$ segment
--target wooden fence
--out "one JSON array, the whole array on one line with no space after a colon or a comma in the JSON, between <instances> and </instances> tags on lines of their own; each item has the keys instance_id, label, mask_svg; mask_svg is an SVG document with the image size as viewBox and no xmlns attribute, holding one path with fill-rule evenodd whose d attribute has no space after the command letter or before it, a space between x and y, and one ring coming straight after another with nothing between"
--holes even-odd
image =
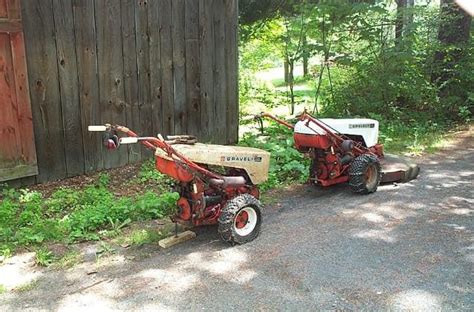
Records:
<instances>
[{"instance_id":1,"label":"wooden fence","mask_svg":"<svg viewBox=\"0 0 474 312\"><path fill-rule=\"evenodd\" d=\"M234 143L238 137L238 70L237 41L238 15L237 0L22 0L22 10L32 111L39 173L37 182L68 177L141 160L146 152L138 146L124 148L115 152L108 152L102 148L100 134L87 132L87 125L109 123L124 124L141 134L195 134L202 141L221 143Z\"/></svg>"}]
</instances>

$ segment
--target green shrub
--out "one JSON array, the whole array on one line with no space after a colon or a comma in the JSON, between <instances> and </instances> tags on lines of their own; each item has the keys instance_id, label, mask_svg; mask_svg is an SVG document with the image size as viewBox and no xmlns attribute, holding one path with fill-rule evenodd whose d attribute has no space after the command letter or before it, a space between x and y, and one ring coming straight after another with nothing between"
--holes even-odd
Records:
<instances>
[{"instance_id":1,"label":"green shrub","mask_svg":"<svg viewBox=\"0 0 474 312\"><path fill-rule=\"evenodd\" d=\"M258 135L251 133L246 133L240 142L241 145L259 148L267 151L271 153L271 157L269 174L269 178L267 182L261 185L261 190L266 190L278 186L294 182L305 182L308 178L309 159L305 158L303 154L297 151L294 147L292 131L283 127L277 125L273 125L265 128L264 135Z\"/></svg>"}]
</instances>

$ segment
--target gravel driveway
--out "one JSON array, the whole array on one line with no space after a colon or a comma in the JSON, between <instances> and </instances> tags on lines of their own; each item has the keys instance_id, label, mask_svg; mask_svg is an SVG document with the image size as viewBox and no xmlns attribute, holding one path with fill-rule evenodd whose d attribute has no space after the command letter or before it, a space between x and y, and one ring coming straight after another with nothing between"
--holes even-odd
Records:
<instances>
[{"instance_id":1,"label":"gravel driveway","mask_svg":"<svg viewBox=\"0 0 474 312\"><path fill-rule=\"evenodd\" d=\"M103 263L86 263L66 271L36 272L37 283L32 290L25 292L9 292L0 296L0 310L9 311L41 310L94 311L121 310L299 310L423 310L428 311L445 310L474 310L474 287L473 283L474 245L473 227L474 197L473 185L474 171L474 145L471 131L459 140L461 148L453 153L445 152L419 159L421 173L418 179L406 184L381 186L375 194L364 196L351 194L345 185L323 190L307 186L298 186L275 195L275 201L266 207L261 236L255 241L244 246L230 247L220 242L215 227L197 229L198 237L194 240L167 250L160 249L156 245L144 247L135 257L118 255ZM98 272L89 275L91 268Z\"/></svg>"}]
</instances>

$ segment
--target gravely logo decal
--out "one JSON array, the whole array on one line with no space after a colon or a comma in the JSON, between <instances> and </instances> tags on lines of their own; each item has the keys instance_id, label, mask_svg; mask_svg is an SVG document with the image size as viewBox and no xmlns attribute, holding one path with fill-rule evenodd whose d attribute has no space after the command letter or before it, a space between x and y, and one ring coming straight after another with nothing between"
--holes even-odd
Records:
<instances>
[{"instance_id":1,"label":"gravely logo decal","mask_svg":"<svg viewBox=\"0 0 474 312\"><path fill-rule=\"evenodd\" d=\"M374 128L375 126L374 122L369 124L349 124L349 128L351 129L362 128Z\"/></svg>"},{"instance_id":2,"label":"gravely logo decal","mask_svg":"<svg viewBox=\"0 0 474 312\"><path fill-rule=\"evenodd\" d=\"M262 161L262 157L258 156L222 156L221 159L222 162L260 162Z\"/></svg>"}]
</instances>

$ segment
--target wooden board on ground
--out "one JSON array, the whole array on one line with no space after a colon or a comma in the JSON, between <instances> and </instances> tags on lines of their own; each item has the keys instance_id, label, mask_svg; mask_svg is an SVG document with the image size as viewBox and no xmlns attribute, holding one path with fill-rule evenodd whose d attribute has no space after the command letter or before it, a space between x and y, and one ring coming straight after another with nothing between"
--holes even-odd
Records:
<instances>
[{"instance_id":1,"label":"wooden board on ground","mask_svg":"<svg viewBox=\"0 0 474 312\"><path fill-rule=\"evenodd\" d=\"M163 239L159 241L159 245L163 248L168 248L196 237L196 233L193 232L188 230L184 232L180 233L176 236L174 235L170 237Z\"/></svg>"}]
</instances>

